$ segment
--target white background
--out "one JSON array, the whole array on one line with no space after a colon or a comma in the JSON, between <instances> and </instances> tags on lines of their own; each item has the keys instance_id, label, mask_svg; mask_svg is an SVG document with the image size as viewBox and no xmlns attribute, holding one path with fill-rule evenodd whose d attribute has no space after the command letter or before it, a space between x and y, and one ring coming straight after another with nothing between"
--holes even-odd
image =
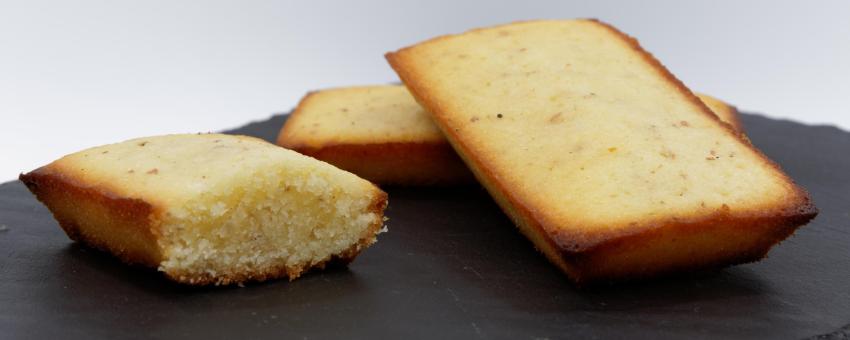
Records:
<instances>
[{"instance_id":1,"label":"white background","mask_svg":"<svg viewBox=\"0 0 850 340\"><path fill-rule=\"evenodd\" d=\"M390 1L333 2L317 1L54 1L0 1L0 183L66 154L83 148L141 136L170 133L217 131L291 109L308 89L396 81L396 77L383 59L384 53L436 35L459 32L475 27L528 19L597 17L638 38L641 43L692 89L719 97L745 110L809 123L832 124L850 130L850 1L627 1L559 2L440 1L414 2Z\"/></svg>"}]
</instances>

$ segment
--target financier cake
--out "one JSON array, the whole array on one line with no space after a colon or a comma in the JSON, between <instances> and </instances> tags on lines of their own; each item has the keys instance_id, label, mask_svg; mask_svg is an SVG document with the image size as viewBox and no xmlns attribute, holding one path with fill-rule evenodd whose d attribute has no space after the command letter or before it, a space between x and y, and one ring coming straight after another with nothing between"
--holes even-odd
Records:
<instances>
[{"instance_id":1,"label":"financier cake","mask_svg":"<svg viewBox=\"0 0 850 340\"><path fill-rule=\"evenodd\" d=\"M322 90L309 93L301 102L282 128L277 140L279 145L330 163L381 185L421 185L474 183L474 178L424 110L402 85L374 85ZM741 129L736 110L724 102L706 95L698 95L720 119L737 129Z\"/></svg>"},{"instance_id":2,"label":"financier cake","mask_svg":"<svg viewBox=\"0 0 850 340\"><path fill-rule=\"evenodd\" d=\"M154 267L175 281L192 285L237 283L283 277L294 279L310 268L322 268L330 261L348 263L362 250L374 242L383 225L383 211L387 203L387 195L368 181L325 163L252 137L211 134L185 134L143 138L92 148L72 154L19 177L49 209L71 239L110 252L125 262Z\"/></svg>"},{"instance_id":3,"label":"financier cake","mask_svg":"<svg viewBox=\"0 0 850 340\"><path fill-rule=\"evenodd\" d=\"M411 185L454 184L475 182L473 177L429 117L401 85L366 86L327 90L309 93L299 104L280 132L277 143L282 146L333 164L378 184Z\"/></svg>"},{"instance_id":4,"label":"financier cake","mask_svg":"<svg viewBox=\"0 0 850 340\"><path fill-rule=\"evenodd\" d=\"M648 277L670 272L728 265L759 260L775 245L818 213L807 193L728 125L721 123L700 100L633 39L607 25L594 20L555 20L523 22L474 30L462 34L439 37L386 55L388 60L419 103L423 105L467 165L524 234L557 266L578 283Z\"/></svg>"}]
</instances>

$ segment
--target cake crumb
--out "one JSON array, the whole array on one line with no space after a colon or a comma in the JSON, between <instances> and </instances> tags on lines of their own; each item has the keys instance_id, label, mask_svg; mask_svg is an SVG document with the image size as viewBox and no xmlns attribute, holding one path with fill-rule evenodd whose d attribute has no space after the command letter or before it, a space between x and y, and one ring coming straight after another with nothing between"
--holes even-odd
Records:
<instances>
[{"instance_id":1,"label":"cake crumb","mask_svg":"<svg viewBox=\"0 0 850 340\"><path fill-rule=\"evenodd\" d=\"M158 169L156 168L154 168L146 172L146 174L158 174Z\"/></svg>"}]
</instances>

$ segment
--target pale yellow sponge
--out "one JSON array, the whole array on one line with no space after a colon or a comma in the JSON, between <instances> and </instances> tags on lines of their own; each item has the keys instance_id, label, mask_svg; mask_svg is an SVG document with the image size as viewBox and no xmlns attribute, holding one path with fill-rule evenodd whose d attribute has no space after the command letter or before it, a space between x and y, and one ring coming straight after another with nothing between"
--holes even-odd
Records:
<instances>
[{"instance_id":1,"label":"pale yellow sponge","mask_svg":"<svg viewBox=\"0 0 850 340\"><path fill-rule=\"evenodd\" d=\"M294 279L310 268L322 267L329 261L350 262L360 251L374 242L383 222L383 211L387 203L387 195L369 182L325 163L252 137L211 134L185 134L143 138L92 148L69 155L20 177L28 187L51 211L70 238L110 252L124 261L158 268L173 280L190 284L228 284L282 277Z\"/></svg>"}]
</instances>

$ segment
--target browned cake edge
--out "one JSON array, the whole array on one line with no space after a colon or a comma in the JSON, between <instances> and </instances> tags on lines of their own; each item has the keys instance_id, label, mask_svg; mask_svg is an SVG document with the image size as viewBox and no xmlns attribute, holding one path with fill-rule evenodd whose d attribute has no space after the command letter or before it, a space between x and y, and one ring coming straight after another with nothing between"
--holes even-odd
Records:
<instances>
[{"instance_id":1,"label":"browned cake edge","mask_svg":"<svg viewBox=\"0 0 850 340\"><path fill-rule=\"evenodd\" d=\"M475 182L474 178L449 144L444 140L416 142L366 143L325 142L317 145L312 145L300 139L293 137L296 122L301 119L303 110L316 92L309 92L301 101L282 127L276 141L278 145L329 163L380 185L451 185Z\"/></svg>"},{"instance_id":2,"label":"browned cake edge","mask_svg":"<svg viewBox=\"0 0 850 340\"><path fill-rule=\"evenodd\" d=\"M411 143L337 144L332 144L317 148L296 144L285 144L281 146L329 163L339 168L353 173L365 179L381 185L421 186L428 185L454 185L468 183L474 183L474 178L465 165L452 148L445 140L437 142Z\"/></svg>"},{"instance_id":3,"label":"browned cake edge","mask_svg":"<svg viewBox=\"0 0 850 340\"><path fill-rule=\"evenodd\" d=\"M817 215L817 210L806 191L798 186L782 172L779 166L749 144L745 137L723 122L698 98L650 54L641 48L637 40L598 20L590 19L608 29L626 42L636 51L663 77L669 81L705 114L710 116L724 131L752 149L761 160L776 170L792 187L794 194L788 207L752 212L750 217L733 219L723 213L682 221L650 221L634 227L588 234L549 233L544 225L548 223L530 207L524 206L509 189L471 150L464 140L460 139L458 133L447 125L446 113L438 102L432 98L415 70L404 57L418 46L449 38L453 35L442 36L384 55L391 66L419 103L425 107L457 152L509 217L548 259L564 271L577 283L588 283L602 280L640 278L653 276L685 269L692 270L756 261L764 257L770 247L784 239ZM719 235L738 232L741 227L757 225L773 231L763 238L707 259L695 259L679 263L664 263L664 259L660 259L660 265L652 266L654 262L644 263L634 256L645 252L651 254L677 243L684 244L689 240L676 239L677 232L690 229L689 233L695 239L705 235ZM673 238L663 238L669 234Z\"/></svg>"},{"instance_id":4,"label":"browned cake edge","mask_svg":"<svg viewBox=\"0 0 850 340\"><path fill-rule=\"evenodd\" d=\"M103 188L88 186L53 169L49 165L19 176L19 178L36 197L40 201L49 209L60 226L71 240L83 243L94 248L111 253L125 263L142 265L156 268L162 260L162 255L156 241L160 235L158 215L154 206L147 202L139 199L123 197ZM112 233L105 233L98 228L106 228L110 225L120 225L124 227ZM118 243L127 240L135 241L127 244Z\"/></svg>"},{"instance_id":5,"label":"browned cake edge","mask_svg":"<svg viewBox=\"0 0 850 340\"><path fill-rule=\"evenodd\" d=\"M719 104L723 106L725 110L728 110L730 114L724 115L726 118L721 120L728 124L732 127L732 128L741 133L744 134L744 129L742 121L740 119L740 113L736 106L732 105L725 101L709 95L702 94L703 98L713 101L717 104ZM719 119L719 114L716 114L718 117Z\"/></svg>"},{"instance_id":6,"label":"browned cake edge","mask_svg":"<svg viewBox=\"0 0 850 340\"><path fill-rule=\"evenodd\" d=\"M27 187L51 212L70 239L96 249L110 253L127 264L157 268L164 258L156 240L160 237L159 211L155 206L142 200L118 195L111 190L99 187L87 186L46 166L18 176ZM282 266L259 272L245 272L234 275L196 276L173 272L164 272L165 277L180 283L199 286L208 284L223 285L253 281L259 282L284 277L294 280L311 269L323 269L328 264L348 264L364 249L376 241L376 236L383 225L383 211L387 205L387 194L376 187L377 195L368 208L379 216L378 220L366 230L357 243L345 250L311 266ZM131 243L121 242L128 239L135 240Z\"/></svg>"},{"instance_id":7,"label":"browned cake edge","mask_svg":"<svg viewBox=\"0 0 850 340\"><path fill-rule=\"evenodd\" d=\"M723 105L724 105L733 113L727 117L728 123L737 131L745 135L745 131L741 118L740 112L736 106L732 105L725 101L722 101ZM744 138L748 142L749 144L749 138Z\"/></svg>"}]
</instances>

